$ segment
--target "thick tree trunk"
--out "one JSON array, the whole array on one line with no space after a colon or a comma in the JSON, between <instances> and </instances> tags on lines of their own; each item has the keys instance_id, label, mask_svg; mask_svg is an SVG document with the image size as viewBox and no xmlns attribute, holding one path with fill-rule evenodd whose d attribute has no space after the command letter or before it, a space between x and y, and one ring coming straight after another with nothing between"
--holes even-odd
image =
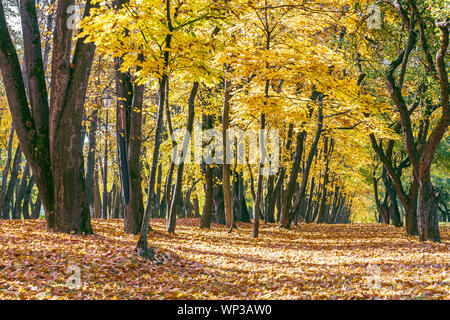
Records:
<instances>
[{"instance_id":1,"label":"thick tree trunk","mask_svg":"<svg viewBox=\"0 0 450 320\"><path fill-rule=\"evenodd\" d=\"M417 192L414 189L415 200L410 195L406 201L404 192L397 186L399 182L395 180L395 176L392 172L391 168L387 167L389 174L394 181L396 189L402 203L409 202L405 207L406 215L415 213L416 203L418 201L417 211L419 235L421 240L440 241L438 222L436 217L435 192L430 181L430 169L435 152L447 129L450 122L449 91L449 82L445 59L449 43L449 28L450 22L446 20L435 24L441 33L440 47L436 57L436 68L430 67L430 71L438 75L440 90L440 102L442 109L442 113L432 131L428 134L432 105L425 106L425 110L417 141L415 139L409 110L402 93L402 84L405 73L405 67L410 53L415 47L417 34L412 23L407 26L409 35L403 52L393 61L388 66L386 74L386 82L390 96L394 103L398 112L404 146L413 168L413 180L417 179L418 185ZM426 45L421 45L427 57L429 66L433 65L430 53ZM419 18L421 14L412 2L411 7L411 14ZM394 77L394 72L402 64L398 83ZM421 23L420 28L423 37L425 24ZM407 230L412 223L407 221ZM418 192L419 197L416 201ZM406 210L408 206L412 206Z\"/></svg>"},{"instance_id":2,"label":"thick tree trunk","mask_svg":"<svg viewBox=\"0 0 450 320\"><path fill-rule=\"evenodd\" d=\"M125 232L131 234L138 234L142 225L142 221L144 209L143 201L141 171L141 163L140 159L141 153L142 125L142 111L145 85L135 85L133 89L133 97L130 120L130 136L128 145L128 164L130 184L130 197L128 205L126 207L127 222Z\"/></svg>"},{"instance_id":3,"label":"thick tree trunk","mask_svg":"<svg viewBox=\"0 0 450 320\"><path fill-rule=\"evenodd\" d=\"M425 241L430 240L436 242L440 242L441 240L439 230L439 217L438 213L439 195L439 190L433 187L432 182L430 181L429 168L424 170L427 172L422 173L421 181L419 183L418 210L418 223L419 237L420 241Z\"/></svg>"},{"instance_id":4,"label":"thick tree trunk","mask_svg":"<svg viewBox=\"0 0 450 320\"><path fill-rule=\"evenodd\" d=\"M67 8L71 1L60 1L57 11L53 42L50 110L50 157L54 191L55 231L85 234L93 234L85 189L84 168L80 137L86 89L89 82L89 78L95 47L94 43L84 43L84 38L77 41L73 55L72 63L70 62L71 50L70 45L71 31L67 29L67 21L68 17ZM89 11L91 6L90 1L86 2L85 16Z\"/></svg>"},{"instance_id":5,"label":"thick tree trunk","mask_svg":"<svg viewBox=\"0 0 450 320\"><path fill-rule=\"evenodd\" d=\"M0 66L9 107L16 131L24 153L33 171L38 189L42 197L46 214L47 226L50 230L54 227L53 206L53 185L50 161L49 159L48 126L48 116L45 117L45 112L48 115L48 104L41 106L35 101L40 101L40 99L33 99L34 102L32 106L33 113L41 115L40 111L42 111L42 116L34 120L32 114L29 110L25 87L17 54L10 36L4 13L3 4L0 2L0 42L2 45L0 48ZM39 30L37 27L37 18L35 14L35 10L31 9L30 14L34 22L26 25L33 26L33 32L30 31L24 32L24 45L28 47L25 51L25 60L34 59L34 56L29 57L28 54L36 51L36 57L40 51L39 38ZM35 71L38 72L38 64ZM45 82L41 87L45 88ZM33 42L38 44L32 46ZM34 36L29 35L34 32ZM46 96L43 101L47 101Z\"/></svg>"}]
</instances>

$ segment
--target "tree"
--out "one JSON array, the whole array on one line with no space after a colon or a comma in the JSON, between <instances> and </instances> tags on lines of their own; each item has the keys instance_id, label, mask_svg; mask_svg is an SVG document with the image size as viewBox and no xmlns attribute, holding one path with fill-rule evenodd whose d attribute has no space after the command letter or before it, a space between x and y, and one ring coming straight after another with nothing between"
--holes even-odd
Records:
<instances>
[{"instance_id":1,"label":"tree","mask_svg":"<svg viewBox=\"0 0 450 320\"><path fill-rule=\"evenodd\" d=\"M383 153L374 136L370 137L372 145L380 158L394 184L397 193L405 208L407 217L407 229L409 234L416 234L414 217L417 209L417 230L421 241L430 240L440 242L437 208L439 191L434 188L431 182L431 168L434 155L449 125L450 117L448 101L449 89L445 58L449 40L448 30L450 22L446 16L433 15L433 9L422 10L427 4L423 1L409 1L405 4L393 0L390 4L407 33L406 39L401 41L402 49L400 53L390 49L389 55L393 57L386 68L384 77L387 90L398 117L398 127L401 132L403 145L412 167L411 184L408 195L402 190L401 182L388 158ZM433 28L439 29L439 38L431 36L432 30L426 20L432 21ZM406 87L414 91L413 95L402 89ZM417 109L421 111L421 115L417 116L412 113ZM435 61L432 57L433 50L437 50ZM406 101L411 99L415 102L409 106ZM441 115L437 116L437 110L441 110ZM418 126L417 134L413 130ZM425 61L416 65L417 61ZM417 44L420 38L420 46Z\"/></svg>"},{"instance_id":2,"label":"tree","mask_svg":"<svg viewBox=\"0 0 450 320\"><path fill-rule=\"evenodd\" d=\"M20 4L25 62L30 95L28 100L17 54L6 23L3 4L0 4L0 67L8 100L9 107L22 150L31 168L45 210L48 229L62 232L91 234L92 230L85 190L80 135L85 94L95 49L95 45L86 43L82 37L76 41L73 57L71 53L72 45L72 30L66 25L69 18L68 9L73 1L58 1L53 37L50 94L48 98L41 49L41 40L34 0L22 0ZM85 3L85 16L89 15L92 6L90 0Z\"/></svg>"}]
</instances>

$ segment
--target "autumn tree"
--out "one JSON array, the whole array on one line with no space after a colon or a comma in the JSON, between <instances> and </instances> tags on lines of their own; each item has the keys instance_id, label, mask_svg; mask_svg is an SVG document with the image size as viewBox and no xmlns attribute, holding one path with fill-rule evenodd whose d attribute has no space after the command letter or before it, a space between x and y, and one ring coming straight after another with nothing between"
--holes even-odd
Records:
<instances>
[{"instance_id":1,"label":"autumn tree","mask_svg":"<svg viewBox=\"0 0 450 320\"><path fill-rule=\"evenodd\" d=\"M387 67L384 67L384 79L386 88L397 115L396 129L401 135L404 148L412 168L411 184L408 195L403 189L399 176L394 167L389 155L393 143L388 144L388 149L384 152L373 134L370 138L372 145L387 171L394 184L397 194L407 211L407 226L408 234L413 235L419 234L420 240L440 241L437 210L439 191L434 188L431 182L431 168L434 155L449 125L449 110L448 101L449 89L445 58L448 47L448 33L449 23L448 18L443 12L439 3L434 9L424 1L408 1L404 3L393 1L386 7L389 16L403 27L405 31L405 38L398 42L402 49L398 51L389 46L383 47L384 51L390 58ZM368 48L375 47L379 48L384 41L380 39L372 40L369 35ZM403 33L398 28L385 26L392 29L396 32ZM386 30L382 29L379 33Z\"/></svg>"},{"instance_id":2,"label":"autumn tree","mask_svg":"<svg viewBox=\"0 0 450 320\"><path fill-rule=\"evenodd\" d=\"M74 34L69 23L69 7L75 3L71 1L60 1L57 6L53 36L50 89L47 89L42 56L41 39L36 10L35 1L31 0L20 1L20 13L22 24L23 41L26 76L22 77L18 55L13 43L6 23L3 4L0 4L0 66L10 111L13 119L22 150L31 168L45 211L48 230L76 233L92 233L85 189L80 136L85 94L95 49L95 45L85 43L83 38L77 39L73 49L72 45ZM84 15L88 16L92 7L91 2L86 1ZM25 78L29 88L29 97L26 93Z\"/></svg>"}]
</instances>

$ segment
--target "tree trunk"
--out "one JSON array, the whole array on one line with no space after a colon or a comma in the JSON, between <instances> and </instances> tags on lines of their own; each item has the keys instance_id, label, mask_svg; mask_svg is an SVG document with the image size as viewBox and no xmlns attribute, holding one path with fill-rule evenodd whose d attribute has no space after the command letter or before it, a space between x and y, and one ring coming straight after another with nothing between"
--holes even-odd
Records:
<instances>
[{"instance_id":1,"label":"tree trunk","mask_svg":"<svg viewBox=\"0 0 450 320\"><path fill-rule=\"evenodd\" d=\"M100 189L99 180L99 175L98 170L95 170L94 173L93 183L94 203L94 213L93 217L98 218L98 219L102 217L102 205Z\"/></svg>"},{"instance_id":2,"label":"tree trunk","mask_svg":"<svg viewBox=\"0 0 450 320\"><path fill-rule=\"evenodd\" d=\"M441 240L439 230L439 217L438 213L439 195L439 190L433 187L430 177L430 168L424 168L425 172L421 172L421 180L419 183L418 210L418 223L419 237L420 241L425 241L430 240L436 242L440 242Z\"/></svg>"},{"instance_id":3,"label":"tree trunk","mask_svg":"<svg viewBox=\"0 0 450 320\"><path fill-rule=\"evenodd\" d=\"M30 205L32 210L32 208L31 203L32 205L32 198L31 200L32 191L34 184L34 180L33 176L31 176L28 182L27 188L26 189L26 193L24 199L23 205L22 207L22 211L24 219L31 219L32 217L30 214Z\"/></svg>"},{"instance_id":4,"label":"tree trunk","mask_svg":"<svg viewBox=\"0 0 450 320\"><path fill-rule=\"evenodd\" d=\"M294 155L294 160L290 174L289 181L287 187L285 198L283 200L283 205L281 214L280 219L280 226L288 228L289 220L289 215L291 207L292 199L294 193L301 162L303 151L303 145L305 133L302 132L297 133L295 156Z\"/></svg>"},{"instance_id":5,"label":"tree trunk","mask_svg":"<svg viewBox=\"0 0 450 320\"><path fill-rule=\"evenodd\" d=\"M314 90L312 99L318 94L319 105L318 109L317 122L316 132L312 143L310 149L307 160L306 161L304 170L302 174L302 179L299 191L297 197L293 206L293 210L295 213L295 210L300 203L304 196L306 192L307 184L309 177L309 173L311 168L312 162L317 150L317 146L319 141L322 130L323 122L323 118L322 95ZM289 217L284 219L283 223L280 217L280 226L289 229L293 216L288 213L285 214L289 214Z\"/></svg>"},{"instance_id":6,"label":"tree trunk","mask_svg":"<svg viewBox=\"0 0 450 320\"><path fill-rule=\"evenodd\" d=\"M213 199L214 205L214 209L215 223L221 225L226 225L224 206L224 200L222 184L217 182L221 180L223 171L224 170L220 167L223 165L217 165L213 167L214 169L214 176L218 179L214 179Z\"/></svg>"},{"instance_id":7,"label":"tree trunk","mask_svg":"<svg viewBox=\"0 0 450 320\"><path fill-rule=\"evenodd\" d=\"M284 165L282 165L274 188L273 192L269 193L267 211L266 213L269 219L269 222L275 222L275 218L274 213L276 204L279 203L280 205L277 211L277 223L280 219L282 207L281 204L282 203L280 194L282 192L286 169ZM289 153L291 148L292 141L293 127L292 122L289 126L287 138L286 149L287 153Z\"/></svg>"},{"instance_id":8,"label":"tree trunk","mask_svg":"<svg viewBox=\"0 0 450 320\"><path fill-rule=\"evenodd\" d=\"M163 75L162 79L160 80L159 93L159 101L154 141L154 146L151 170L149 180L148 194L150 195L155 187L156 174L159 158L159 152L161 140L161 136L163 128L163 118L165 99L165 90L167 78L167 75ZM148 249L148 245L147 238L149 230L149 223L151 215L152 210L154 205L154 198L149 196L143 218L139 239L137 245L137 251L138 255L151 257L152 253ZM166 183L170 183L169 181Z\"/></svg>"},{"instance_id":9,"label":"tree trunk","mask_svg":"<svg viewBox=\"0 0 450 320\"><path fill-rule=\"evenodd\" d=\"M260 155L260 159L258 169L258 175L256 195L255 204L254 216L253 233L253 237L257 239L259 232L259 228L262 203L263 191L262 193L263 183L263 174L265 155L265 147L262 142L266 140L263 138L265 126L265 115L262 111L260 119L260 132L259 139ZM268 85L268 81L266 84L266 92Z\"/></svg>"},{"instance_id":10,"label":"tree trunk","mask_svg":"<svg viewBox=\"0 0 450 320\"><path fill-rule=\"evenodd\" d=\"M4 169L3 168L2 175L2 183L0 187L0 205L3 205L5 198L7 187L8 176L11 164L12 156L12 150L14 134L14 125L12 124L9 135L7 149L7 156Z\"/></svg>"},{"instance_id":11,"label":"tree trunk","mask_svg":"<svg viewBox=\"0 0 450 320\"><path fill-rule=\"evenodd\" d=\"M4 198L1 209L2 209L2 215L3 219L10 219L12 210L12 204L14 193L15 186L18 181L18 177L22 155L22 151L20 145L18 145L15 154L11 170L11 174L7 189Z\"/></svg>"},{"instance_id":12,"label":"tree trunk","mask_svg":"<svg viewBox=\"0 0 450 320\"><path fill-rule=\"evenodd\" d=\"M228 229L228 233L232 231L234 224L234 210L233 205L232 192L230 182L230 161L232 144L227 135L227 131L229 127L229 114L231 94L231 84L229 80L225 79L224 84L223 112L222 115L222 132L223 154L223 163L222 167L223 171L222 176L223 191L224 197L224 202L226 225Z\"/></svg>"},{"instance_id":13,"label":"tree trunk","mask_svg":"<svg viewBox=\"0 0 450 320\"><path fill-rule=\"evenodd\" d=\"M90 122L88 140L88 145L89 145L86 168L86 191L89 209L91 218L95 217L94 216L94 171L96 160L96 135L98 119L97 115L98 109L96 108L92 113Z\"/></svg>"},{"instance_id":14,"label":"tree trunk","mask_svg":"<svg viewBox=\"0 0 450 320\"><path fill-rule=\"evenodd\" d=\"M214 180L214 171L211 165L205 164L205 200L203 208L203 212L200 221L200 228L210 228L211 218L213 207L213 199L214 183L213 178Z\"/></svg>"},{"instance_id":15,"label":"tree trunk","mask_svg":"<svg viewBox=\"0 0 450 320\"><path fill-rule=\"evenodd\" d=\"M130 184L130 198L127 206L126 207L127 223L125 226L125 232L131 234L138 234L142 225L142 219L144 210L141 180L141 163L140 159L141 153L142 125L142 111L145 87L142 85L134 85L133 90L133 97L130 120L130 136L128 145L128 164Z\"/></svg>"},{"instance_id":16,"label":"tree trunk","mask_svg":"<svg viewBox=\"0 0 450 320\"><path fill-rule=\"evenodd\" d=\"M41 202L40 195L39 192L36 200L33 206L32 214L31 218L34 219L38 219L40 216L41 207L42 203Z\"/></svg>"},{"instance_id":17,"label":"tree trunk","mask_svg":"<svg viewBox=\"0 0 450 320\"><path fill-rule=\"evenodd\" d=\"M26 195L27 188L28 184L28 180L30 173L30 168L28 164L29 163L26 163L22 173L22 178L19 185L15 188L17 188L16 199L14 206L14 210L13 219L20 219L22 215L22 202Z\"/></svg>"},{"instance_id":18,"label":"tree trunk","mask_svg":"<svg viewBox=\"0 0 450 320\"><path fill-rule=\"evenodd\" d=\"M176 224L176 214L181 211L183 207L182 198L182 186L183 178L184 162L187 154L190 150L189 146L191 142L191 136L192 136L195 113L195 100L197 93L199 85L198 81L194 81L190 94L188 102L188 118L187 122L186 129L183 141L181 154L178 165L176 182L172 201L168 216L167 222L167 226L166 231L170 233L174 233Z\"/></svg>"},{"instance_id":19,"label":"tree trunk","mask_svg":"<svg viewBox=\"0 0 450 320\"><path fill-rule=\"evenodd\" d=\"M313 202L313 194L314 190L315 178L313 177L311 178L310 187L306 212L305 216L306 214L305 222L310 223L312 222L312 218Z\"/></svg>"}]
</instances>

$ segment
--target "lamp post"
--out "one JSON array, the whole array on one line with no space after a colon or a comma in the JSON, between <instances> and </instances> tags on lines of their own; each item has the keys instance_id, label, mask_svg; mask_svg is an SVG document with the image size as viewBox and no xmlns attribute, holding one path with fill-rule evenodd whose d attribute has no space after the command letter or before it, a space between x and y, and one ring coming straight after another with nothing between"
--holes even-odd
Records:
<instances>
[{"instance_id":1,"label":"lamp post","mask_svg":"<svg viewBox=\"0 0 450 320\"><path fill-rule=\"evenodd\" d=\"M112 97L108 92L107 94L103 96L102 100L103 102L103 106L107 109L111 106L113 98Z\"/></svg>"},{"instance_id":2,"label":"lamp post","mask_svg":"<svg viewBox=\"0 0 450 320\"><path fill-rule=\"evenodd\" d=\"M106 110L105 129L105 145L104 154L103 187L103 197L102 214L102 218L106 220L107 218L107 163L108 159L107 148L108 123L108 115L109 107L111 106L112 102L113 99L109 93L108 93L102 98L103 106L104 106Z\"/></svg>"}]
</instances>

